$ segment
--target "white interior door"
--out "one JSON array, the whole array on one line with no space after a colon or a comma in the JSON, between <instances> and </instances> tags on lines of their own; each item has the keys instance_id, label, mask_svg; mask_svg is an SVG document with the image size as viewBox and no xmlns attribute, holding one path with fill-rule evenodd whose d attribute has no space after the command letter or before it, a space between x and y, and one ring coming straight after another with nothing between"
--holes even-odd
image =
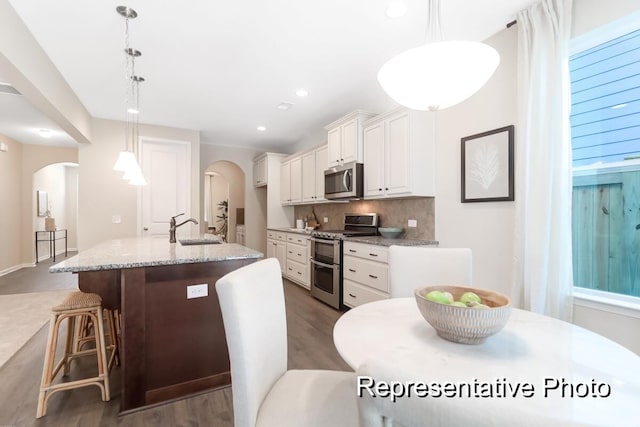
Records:
<instances>
[{"instance_id":1,"label":"white interior door","mask_svg":"<svg viewBox=\"0 0 640 427\"><path fill-rule=\"evenodd\" d=\"M191 216L190 209L191 180L190 159L190 146L188 142L178 141L158 140L141 137L141 167L148 184L141 189L141 222L140 236L168 236L170 218L184 212L184 216L177 218L178 222L183 221ZM179 235L189 231L191 224L187 224L176 232Z\"/></svg>"}]
</instances>

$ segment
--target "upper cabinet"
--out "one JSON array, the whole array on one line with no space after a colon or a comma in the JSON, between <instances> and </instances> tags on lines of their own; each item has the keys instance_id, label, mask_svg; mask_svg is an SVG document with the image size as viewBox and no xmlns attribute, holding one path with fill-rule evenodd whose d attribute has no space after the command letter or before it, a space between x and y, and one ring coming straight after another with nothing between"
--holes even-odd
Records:
<instances>
[{"instance_id":1,"label":"upper cabinet","mask_svg":"<svg viewBox=\"0 0 640 427\"><path fill-rule=\"evenodd\" d=\"M264 186L268 184L267 165L267 155L265 154L254 159L253 166L253 186L258 187Z\"/></svg>"},{"instance_id":2,"label":"upper cabinet","mask_svg":"<svg viewBox=\"0 0 640 427\"><path fill-rule=\"evenodd\" d=\"M357 110L339 119L325 127L328 132L328 140L327 144L328 150L328 167L336 166L351 162L363 162L363 123L376 115L374 114Z\"/></svg>"},{"instance_id":3,"label":"upper cabinet","mask_svg":"<svg viewBox=\"0 0 640 427\"><path fill-rule=\"evenodd\" d=\"M368 120L364 125L364 197L371 198L425 196L435 196L435 115L430 112L423 112L401 108Z\"/></svg>"},{"instance_id":4,"label":"upper cabinet","mask_svg":"<svg viewBox=\"0 0 640 427\"><path fill-rule=\"evenodd\" d=\"M285 161L281 165L281 204L286 205L293 204L302 202L302 156L298 156Z\"/></svg>"},{"instance_id":5,"label":"upper cabinet","mask_svg":"<svg viewBox=\"0 0 640 427\"><path fill-rule=\"evenodd\" d=\"M303 203L309 203L325 201L324 194L324 172L327 168L327 155L328 147L325 145L321 147L303 154L302 157L302 199Z\"/></svg>"}]
</instances>

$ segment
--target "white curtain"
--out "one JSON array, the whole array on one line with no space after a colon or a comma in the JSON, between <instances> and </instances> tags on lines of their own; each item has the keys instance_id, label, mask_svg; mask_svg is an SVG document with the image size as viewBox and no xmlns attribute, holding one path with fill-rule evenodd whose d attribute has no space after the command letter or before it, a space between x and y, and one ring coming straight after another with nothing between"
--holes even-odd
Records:
<instances>
[{"instance_id":1,"label":"white curtain","mask_svg":"<svg viewBox=\"0 0 640 427\"><path fill-rule=\"evenodd\" d=\"M522 308L568 321L572 319L572 291L573 287L572 266L571 217L572 183L570 126L570 85L568 65L572 0L542 0L517 15L518 37L518 127L516 131L516 205L513 302Z\"/></svg>"}]
</instances>

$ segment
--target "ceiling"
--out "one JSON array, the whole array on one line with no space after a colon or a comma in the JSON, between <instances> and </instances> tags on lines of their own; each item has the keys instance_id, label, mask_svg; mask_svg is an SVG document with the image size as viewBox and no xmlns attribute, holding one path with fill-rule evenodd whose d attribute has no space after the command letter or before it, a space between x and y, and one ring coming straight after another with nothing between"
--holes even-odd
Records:
<instances>
[{"instance_id":1,"label":"ceiling","mask_svg":"<svg viewBox=\"0 0 640 427\"><path fill-rule=\"evenodd\" d=\"M390 0L325 0L321 1L281 0L208 1L204 0L103 0L98 2L82 0L8 0L93 117L122 120L124 113L124 20L114 9L121 4L134 8L140 16L130 22L130 45L143 53L136 63L136 73L147 79L140 88L141 122L201 131L201 142L281 150L301 141L320 143L325 125L356 108L380 113L395 106L376 82L377 69L390 57L423 42L426 24L426 0L404 0L408 7L407 15L397 20L384 15ZM482 40L501 30L522 9L536 1L532 0L443 0L441 7L444 39ZM275 109L283 101L294 103L289 112ZM301 87L310 94L302 99L294 93ZM5 109L5 95L0 95L0 108ZM266 126L266 132L257 131L256 126ZM4 119L0 124L0 133L7 124Z\"/></svg>"}]
</instances>

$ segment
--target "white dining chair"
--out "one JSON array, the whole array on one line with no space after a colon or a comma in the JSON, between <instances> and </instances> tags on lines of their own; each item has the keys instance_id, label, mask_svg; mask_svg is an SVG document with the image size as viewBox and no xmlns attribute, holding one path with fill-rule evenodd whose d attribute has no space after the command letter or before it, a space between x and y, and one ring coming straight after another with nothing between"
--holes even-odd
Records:
<instances>
[{"instance_id":1,"label":"white dining chair","mask_svg":"<svg viewBox=\"0 0 640 427\"><path fill-rule=\"evenodd\" d=\"M284 293L279 263L274 257L245 266L218 279L216 289L219 298L230 357L234 414L234 426L239 427L270 426L340 426L351 427L359 425L354 373L322 370L287 370L287 335Z\"/></svg>"},{"instance_id":2,"label":"white dining chair","mask_svg":"<svg viewBox=\"0 0 640 427\"><path fill-rule=\"evenodd\" d=\"M468 248L441 248L402 246L392 245L389 249L389 280L390 294L392 298L405 297L413 297L415 288L423 286L442 284L461 285L472 285L472 251Z\"/></svg>"}]
</instances>

